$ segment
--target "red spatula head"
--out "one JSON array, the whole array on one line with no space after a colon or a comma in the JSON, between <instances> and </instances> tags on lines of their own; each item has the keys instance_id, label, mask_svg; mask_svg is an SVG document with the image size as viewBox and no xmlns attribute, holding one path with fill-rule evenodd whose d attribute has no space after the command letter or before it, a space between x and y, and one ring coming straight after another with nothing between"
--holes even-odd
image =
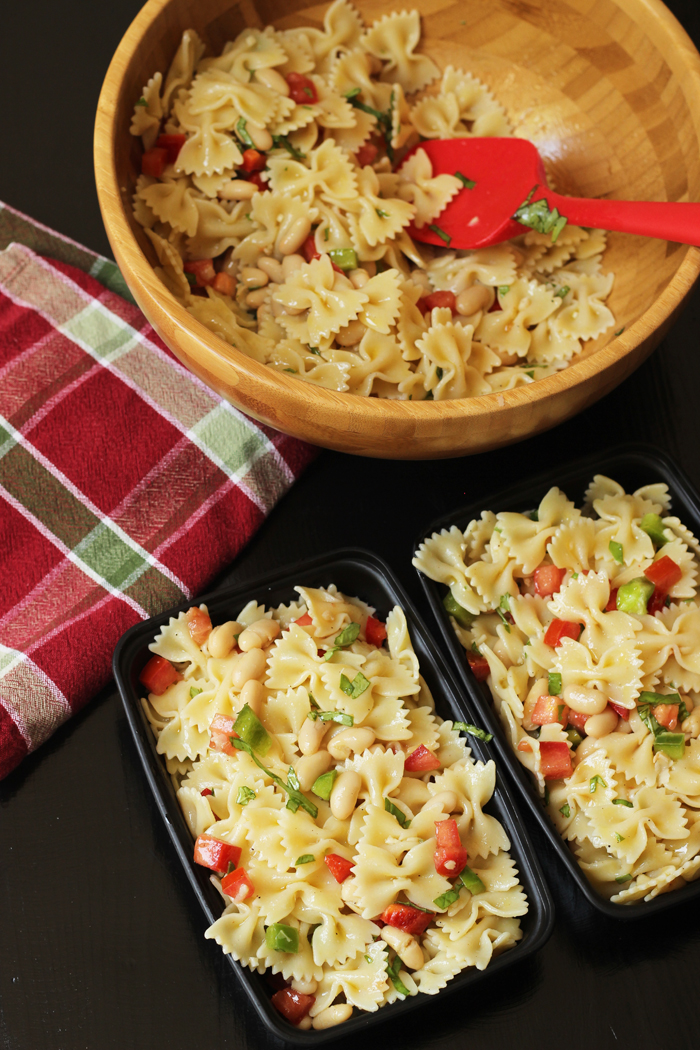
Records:
<instances>
[{"instance_id":1,"label":"red spatula head","mask_svg":"<svg viewBox=\"0 0 700 1050\"><path fill-rule=\"evenodd\" d=\"M546 188L546 176L536 147L528 140L511 137L495 138L458 138L446 140L426 140L414 149L424 149L432 164L433 175L454 174L467 180L474 185L459 192L432 224L420 228L408 227L413 239L438 246L465 249L474 249L498 243L523 233L525 228L511 217L524 202L536 184Z\"/></svg>"}]
</instances>

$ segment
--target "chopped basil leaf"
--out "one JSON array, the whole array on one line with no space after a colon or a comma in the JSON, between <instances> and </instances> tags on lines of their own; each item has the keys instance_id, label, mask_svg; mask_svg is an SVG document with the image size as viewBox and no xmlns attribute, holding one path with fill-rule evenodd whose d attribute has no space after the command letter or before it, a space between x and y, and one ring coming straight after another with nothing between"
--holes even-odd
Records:
<instances>
[{"instance_id":1,"label":"chopped basil leaf","mask_svg":"<svg viewBox=\"0 0 700 1050\"><path fill-rule=\"evenodd\" d=\"M326 772L320 775L313 784L311 789L314 794L327 801L329 800L334 782L338 775L338 771L334 769Z\"/></svg>"},{"instance_id":2,"label":"chopped basil leaf","mask_svg":"<svg viewBox=\"0 0 700 1050\"><path fill-rule=\"evenodd\" d=\"M615 832L615 837L618 843L624 841L624 836L621 835L617 832Z\"/></svg>"},{"instance_id":3,"label":"chopped basil leaf","mask_svg":"<svg viewBox=\"0 0 700 1050\"><path fill-rule=\"evenodd\" d=\"M141 96L134 105L140 106L147 107L148 103L145 97Z\"/></svg>"},{"instance_id":4,"label":"chopped basil leaf","mask_svg":"<svg viewBox=\"0 0 700 1050\"><path fill-rule=\"evenodd\" d=\"M681 701L679 705L678 718L678 722L681 723L688 717L688 711L685 702Z\"/></svg>"},{"instance_id":5,"label":"chopped basil leaf","mask_svg":"<svg viewBox=\"0 0 700 1050\"><path fill-rule=\"evenodd\" d=\"M356 640L360 632L360 624L353 621L343 628L336 637L334 643L335 647L339 648L348 646Z\"/></svg>"},{"instance_id":6,"label":"chopped basil leaf","mask_svg":"<svg viewBox=\"0 0 700 1050\"><path fill-rule=\"evenodd\" d=\"M471 648L473 652L474 652L478 655L481 656L481 652L479 648L476 644L475 642L472 642Z\"/></svg>"},{"instance_id":7,"label":"chopped basil leaf","mask_svg":"<svg viewBox=\"0 0 700 1050\"><path fill-rule=\"evenodd\" d=\"M229 861L227 867L226 875L230 874L232 871L236 870L236 866L234 862L233 861Z\"/></svg>"},{"instance_id":8,"label":"chopped basil leaf","mask_svg":"<svg viewBox=\"0 0 700 1050\"><path fill-rule=\"evenodd\" d=\"M245 704L237 717L233 727L238 736L264 757L272 746L272 741L265 728L249 706Z\"/></svg>"},{"instance_id":9,"label":"chopped basil leaf","mask_svg":"<svg viewBox=\"0 0 700 1050\"><path fill-rule=\"evenodd\" d=\"M361 87L355 87L348 91L349 92L344 93L344 97L349 100L351 100L356 97L361 93Z\"/></svg>"},{"instance_id":10,"label":"chopped basil leaf","mask_svg":"<svg viewBox=\"0 0 700 1050\"><path fill-rule=\"evenodd\" d=\"M566 735L574 751L582 742L582 737L578 730L572 726L566 730Z\"/></svg>"},{"instance_id":11,"label":"chopped basil leaf","mask_svg":"<svg viewBox=\"0 0 700 1050\"><path fill-rule=\"evenodd\" d=\"M458 171L454 173L456 178L460 180L466 189L473 189L476 185L476 181L468 178L461 172Z\"/></svg>"},{"instance_id":12,"label":"chopped basil leaf","mask_svg":"<svg viewBox=\"0 0 700 1050\"><path fill-rule=\"evenodd\" d=\"M539 521L539 519L538 510L534 510L530 512L529 516L530 520L537 522Z\"/></svg>"},{"instance_id":13,"label":"chopped basil leaf","mask_svg":"<svg viewBox=\"0 0 700 1050\"><path fill-rule=\"evenodd\" d=\"M265 933L266 946L270 950L293 954L299 952L299 932L296 928L280 923L275 923L266 928Z\"/></svg>"},{"instance_id":14,"label":"chopped basil leaf","mask_svg":"<svg viewBox=\"0 0 700 1050\"><path fill-rule=\"evenodd\" d=\"M290 373L297 374L297 370L293 368L289 367L285 367L283 370Z\"/></svg>"},{"instance_id":15,"label":"chopped basil leaf","mask_svg":"<svg viewBox=\"0 0 700 1050\"><path fill-rule=\"evenodd\" d=\"M313 854L304 854L296 859L295 866L305 865L305 864L314 862L315 858Z\"/></svg>"},{"instance_id":16,"label":"chopped basil leaf","mask_svg":"<svg viewBox=\"0 0 700 1050\"><path fill-rule=\"evenodd\" d=\"M504 296L508 294L510 290L510 286L506 285L498 286L498 294Z\"/></svg>"},{"instance_id":17,"label":"chopped basil leaf","mask_svg":"<svg viewBox=\"0 0 700 1050\"><path fill-rule=\"evenodd\" d=\"M242 785L239 788L236 800L237 804L244 806L248 804L252 800L256 798L256 792L246 786Z\"/></svg>"},{"instance_id":18,"label":"chopped basil leaf","mask_svg":"<svg viewBox=\"0 0 700 1050\"><path fill-rule=\"evenodd\" d=\"M483 882L477 874L469 867L465 866L462 870L458 878L462 883L472 894L476 894L485 892L486 888Z\"/></svg>"},{"instance_id":19,"label":"chopped basil leaf","mask_svg":"<svg viewBox=\"0 0 700 1050\"><path fill-rule=\"evenodd\" d=\"M560 809L559 811L567 820L570 816L570 807L568 803L565 803Z\"/></svg>"},{"instance_id":20,"label":"chopped basil leaf","mask_svg":"<svg viewBox=\"0 0 700 1050\"><path fill-rule=\"evenodd\" d=\"M401 968L401 959L397 954L392 963L387 962L386 967L386 971L389 978L393 984L395 989L399 994L407 997L412 995L400 979L398 975Z\"/></svg>"},{"instance_id":21,"label":"chopped basil leaf","mask_svg":"<svg viewBox=\"0 0 700 1050\"><path fill-rule=\"evenodd\" d=\"M434 400L434 395L433 390L429 390L426 395L424 399L425 400Z\"/></svg>"},{"instance_id":22,"label":"chopped basil leaf","mask_svg":"<svg viewBox=\"0 0 700 1050\"><path fill-rule=\"evenodd\" d=\"M451 244L452 237L439 227L435 224L429 224L428 228L434 233L448 246Z\"/></svg>"},{"instance_id":23,"label":"chopped basil leaf","mask_svg":"<svg viewBox=\"0 0 700 1050\"><path fill-rule=\"evenodd\" d=\"M320 708L319 704L318 704L310 691L308 691L308 695L310 704L312 708L318 711Z\"/></svg>"},{"instance_id":24,"label":"chopped basil leaf","mask_svg":"<svg viewBox=\"0 0 700 1050\"><path fill-rule=\"evenodd\" d=\"M240 117L235 128L237 134L240 140L249 148L254 148L254 144L247 130L247 122L244 117Z\"/></svg>"},{"instance_id":25,"label":"chopped basil leaf","mask_svg":"<svg viewBox=\"0 0 700 1050\"><path fill-rule=\"evenodd\" d=\"M553 672L549 672L548 677L548 693L552 696L557 696L561 694L562 686L562 677L561 673Z\"/></svg>"},{"instance_id":26,"label":"chopped basil leaf","mask_svg":"<svg viewBox=\"0 0 700 1050\"><path fill-rule=\"evenodd\" d=\"M367 963L371 964L372 962L372 958L368 954L364 954L364 958Z\"/></svg>"},{"instance_id":27,"label":"chopped basil leaf","mask_svg":"<svg viewBox=\"0 0 700 1050\"><path fill-rule=\"evenodd\" d=\"M616 562L620 564L624 564L624 557L623 548L621 544L611 539L608 546L609 550Z\"/></svg>"},{"instance_id":28,"label":"chopped basil leaf","mask_svg":"<svg viewBox=\"0 0 700 1050\"><path fill-rule=\"evenodd\" d=\"M534 380L534 370L526 370L525 373L528 377Z\"/></svg>"},{"instance_id":29,"label":"chopped basil leaf","mask_svg":"<svg viewBox=\"0 0 700 1050\"><path fill-rule=\"evenodd\" d=\"M630 808L634 808L633 803L625 799L621 798L616 798L612 800L612 804L624 806Z\"/></svg>"},{"instance_id":30,"label":"chopped basil leaf","mask_svg":"<svg viewBox=\"0 0 700 1050\"><path fill-rule=\"evenodd\" d=\"M204 689L191 686L189 692L190 698L192 699L203 692Z\"/></svg>"},{"instance_id":31,"label":"chopped basil leaf","mask_svg":"<svg viewBox=\"0 0 700 1050\"><path fill-rule=\"evenodd\" d=\"M632 880L632 874L623 874L625 875L616 876L614 880L620 884L623 884L627 882Z\"/></svg>"},{"instance_id":32,"label":"chopped basil leaf","mask_svg":"<svg viewBox=\"0 0 700 1050\"><path fill-rule=\"evenodd\" d=\"M318 814L318 808L301 793L286 783L262 764L251 747L245 740L235 737L229 737L230 743L236 749L245 751L253 760L258 767L275 783L289 795L289 801L293 803L294 807L293 811L301 807L315 819Z\"/></svg>"},{"instance_id":33,"label":"chopped basil leaf","mask_svg":"<svg viewBox=\"0 0 700 1050\"><path fill-rule=\"evenodd\" d=\"M436 369L436 376L438 380L438 382L442 380L444 373L443 369L439 366L437 366Z\"/></svg>"},{"instance_id":34,"label":"chopped basil leaf","mask_svg":"<svg viewBox=\"0 0 700 1050\"><path fill-rule=\"evenodd\" d=\"M333 721L339 724L351 727L355 724L353 716L341 711L331 710L325 711L317 710L313 710L307 713L307 718L313 721L319 719L324 722ZM346 676L341 675L341 688L342 686L342 678Z\"/></svg>"},{"instance_id":35,"label":"chopped basil leaf","mask_svg":"<svg viewBox=\"0 0 700 1050\"><path fill-rule=\"evenodd\" d=\"M354 699L358 698L363 693L369 688L370 683L366 677L360 671L351 682L343 673L340 677L340 688L349 696Z\"/></svg>"},{"instance_id":36,"label":"chopped basil leaf","mask_svg":"<svg viewBox=\"0 0 700 1050\"><path fill-rule=\"evenodd\" d=\"M273 142L276 148L282 147L295 159L300 160L306 158L306 154L295 147L289 140L287 136L281 135L275 135L273 138Z\"/></svg>"},{"instance_id":37,"label":"chopped basil leaf","mask_svg":"<svg viewBox=\"0 0 700 1050\"><path fill-rule=\"evenodd\" d=\"M386 218L390 217L388 212L384 210L379 208L375 208L376 215L380 218Z\"/></svg>"},{"instance_id":38,"label":"chopped basil leaf","mask_svg":"<svg viewBox=\"0 0 700 1050\"><path fill-rule=\"evenodd\" d=\"M554 296L562 299L566 297L570 290L570 288L568 285L564 285L556 291L554 292Z\"/></svg>"},{"instance_id":39,"label":"chopped basil leaf","mask_svg":"<svg viewBox=\"0 0 700 1050\"><path fill-rule=\"evenodd\" d=\"M185 276L190 286L194 286L197 284L197 280L196 275L192 273L186 272Z\"/></svg>"},{"instance_id":40,"label":"chopped basil leaf","mask_svg":"<svg viewBox=\"0 0 700 1050\"><path fill-rule=\"evenodd\" d=\"M501 608L495 610L501 620L503 625L508 633L511 633L511 628L509 622Z\"/></svg>"},{"instance_id":41,"label":"chopped basil leaf","mask_svg":"<svg viewBox=\"0 0 700 1050\"><path fill-rule=\"evenodd\" d=\"M461 731L480 739L485 742L489 742L493 739L493 735L484 730L466 722L458 721L454 721L452 727L454 731Z\"/></svg>"},{"instance_id":42,"label":"chopped basil leaf","mask_svg":"<svg viewBox=\"0 0 700 1050\"><path fill-rule=\"evenodd\" d=\"M625 328L625 326L623 326L623 327L616 331L614 334L615 337L619 336L624 332Z\"/></svg>"},{"instance_id":43,"label":"chopped basil leaf","mask_svg":"<svg viewBox=\"0 0 700 1050\"><path fill-rule=\"evenodd\" d=\"M290 766L288 771L287 778L287 782L290 787L296 791L299 791L300 785L296 772L293 766Z\"/></svg>"},{"instance_id":44,"label":"chopped basil leaf","mask_svg":"<svg viewBox=\"0 0 700 1050\"><path fill-rule=\"evenodd\" d=\"M309 347L310 352L318 356L322 356L319 349L314 347Z\"/></svg>"},{"instance_id":45,"label":"chopped basil leaf","mask_svg":"<svg viewBox=\"0 0 700 1050\"><path fill-rule=\"evenodd\" d=\"M388 798L384 798L384 805L385 811L393 815L398 821L402 828L406 829L410 827L411 820L395 805Z\"/></svg>"},{"instance_id":46,"label":"chopped basil leaf","mask_svg":"<svg viewBox=\"0 0 700 1050\"><path fill-rule=\"evenodd\" d=\"M513 218L523 225L531 228L537 232L544 234L551 233L551 243L554 244L567 222L566 218L560 215L557 208L550 209L546 199L543 198L533 203L532 199L539 186L536 184L524 202L514 213Z\"/></svg>"},{"instance_id":47,"label":"chopped basil leaf","mask_svg":"<svg viewBox=\"0 0 700 1050\"><path fill-rule=\"evenodd\" d=\"M603 778L597 774L590 778L589 787L589 793L595 793L599 784L604 788L607 786Z\"/></svg>"},{"instance_id":48,"label":"chopped basil leaf","mask_svg":"<svg viewBox=\"0 0 700 1050\"><path fill-rule=\"evenodd\" d=\"M649 704L653 706L660 704L679 704L681 702L679 693L662 694L649 691L642 691L637 700L637 705L644 705Z\"/></svg>"},{"instance_id":49,"label":"chopped basil leaf","mask_svg":"<svg viewBox=\"0 0 700 1050\"><path fill-rule=\"evenodd\" d=\"M434 903L439 909L443 909L445 910L459 898L461 887L457 888L455 887L434 899Z\"/></svg>"}]
</instances>

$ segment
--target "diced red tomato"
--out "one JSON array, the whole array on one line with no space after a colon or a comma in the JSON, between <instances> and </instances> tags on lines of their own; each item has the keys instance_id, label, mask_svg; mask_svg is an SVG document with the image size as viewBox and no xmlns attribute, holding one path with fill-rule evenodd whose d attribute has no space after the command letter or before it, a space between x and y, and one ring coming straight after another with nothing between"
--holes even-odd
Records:
<instances>
[{"instance_id":1,"label":"diced red tomato","mask_svg":"<svg viewBox=\"0 0 700 1050\"><path fill-rule=\"evenodd\" d=\"M266 970L264 974L265 982L276 991L281 990L290 986L290 982L283 977L281 973L273 974L270 970Z\"/></svg>"},{"instance_id":2,"label":"diced red tomato","mask_svg":"<svg viewBox=\"0 0 700 1050\"><path fill-rule=\"evenodd\" d=\"M467 851L463 846L460 839L457 824L455 818L449 818L441 821L435 822L437 847L434 853L434 861L436 872L446 877L458 875L468 860Z\"/></svg>"},{"instance_id":3,"label":"diced red tomato","mask_svg":"<svg viewBox=\"0 0 700 1050\"><path fill-rule=\"evenodd\" d=\"M184 269L185 273L192 273L195 277L195 282L196 286L201 287L212 284L216 276L212 259L204 259L202 260L189 261L184 263Z\"/></svg>"},{"instance_id":4,"label":"diced red tomato","mask_svg":"<svg viewBox=\"0 0 700 1050\"><path fill-rule=\"evenodd\" d=\"M247 149L243 152L242 159L242 167L246 172L251 173L260 171L265 168L267 161L265 154L255 149Z\"/></svg>"},{"instance_id":5,"label":"diced red tomato","mask_svg":"<svg viewBox=\"0 0 700 1050\"><path fill-rule=\"evenodd\" d=\"M420 312L424 315L430 311L425 298L421 297L417 300L416 305Z\"/></svg>"},{"instance_id":6,"label":"diced red tomato","mask_svg":"<svg viewBox=\"0 0 700 1050\"><path fill-rule=\"evenodd\" d=\"M313 624L313 621L311 617L307 612L293 622L300 626L309 626Z\"/></svg>"},{"instance_id":7,"label":"diced red tomato","mask_svg":"<svg viewBox=\"0 0 700 1050\"><path fill-rule=\"evenodd\" d=\"M194 862L208 868L219 874L226 874L229 864L233 864L235 869L239 862L242 848L230 844L206 834L201 834L196 839L194 851Z\"/></svg>"},{"instance_id":8,"label":"diced red tomato","mask_svg":"<svg viewBox=\"0 0 700 1050\"><path fill-rule=\"evenodd\" d=\"M497 294L492 305L487 312L494 312L502 310L499 300Z\"/></svg>"},{"instance_id":9,"label":"diced red tomato","mask_svg":"<svg viewBox=\"0 0 700 1050\"><path fill-rule=\"evenodd\" d=\"M557 722L565 728L569 720L568 715L569 709L560 697L547 695L546 694L539 697L535 705L531 715L531 721L536 725L545 725Z\"/></svg>"},{"instance_id":10,"label":"diced red tomato","mask_svg":"<svg viewBox=\"0 0 700 1050\"><path fill-rule=\"evenodd\" d=\"M453 313L456 312L456 298L453 292L449 291L437 291L424 298L424 301L429 311L435 308L449 308Z\"/></svg>"},{"instance_id":11,"label":"diced red tomato","mask_svg":"<svg viewBox=\"0 0 700 1050\"><path fill-rule=\"evenodd\" d=\"M167 150L167 161L171 164L175 164L181 149L185 143L187 138L185 134L160 134L155 144L155 148L161 148Z\"/></svg>"},{"instance_id":12,"label":"diced red tomato","mask_svg":"<svg viewBox=\"0 0 700 1050\"><path fill-rule=\"evenodd\" d=\"M305 994L288 987L275 992L271 998L272 1004L290 1024L297 1025L306 1016L315 1002L315 996Z\"/></svg>"},{"instance_id":13,"label":"diced red tomato","mask_svg":"<svg viewBox=\"0 0 700 1050\"><path fill-rule=\"evenodd\" d=\"M312 232L305 241L302 246L301 251L307 262L310 262L321 257L321 253L317 251L315 240L315 234Z\"/></svg>"},{"instance_id":14,"label":"diced red tomato","mask_svg":"<svg viewBox=\"0 0 700 1050\"><path fill-rule=\"evenodd\" d=\"M567 743L562 741L540 741L540 770L545 780L559 779L570 776L573 772L571 752Z\"/></svg>"},{"instance_id":15,"label":"diced red tomato","mask_svg":"<svg viewBox=\"0 0 700 1050\"><path fill-rule=\"evenodd\" d=\"M628 722L630 715L630 710L625 708L610 701L609 700L609 705L616 714L624 720Z\"/></svg>"},{"instance_id":16,"label":"diced red tomato","mask_svg":"<svg viewBox=\"0 0 700 1050\"><path fill-rule=\"evenodd\" d=\"M584 626L578 623L553 619L549 625L544 637L545 644L552 646L556 648L561 644L564 638L570 638L577 641Z\"/></svg>"},{"instance_id":17,"label":"diced red tomato","mask_svg":"<svg viewBox=\"0 0 700 1050\"><path fill-rule=\"evenodd\" d=\"M153 695L161 695L173 684L184 678L169 661L160 656L153 656L146 664L139 675L139 679Z\"/></svg>"},{"instance_id":18,"label":"diced red tomato","mask_svg":"<svg viewBox=\"0 0 700 1050\"><path fill-rule=\"evenodd\" d=\"M331 264L332 268L335 272L339 273L345 277L345 273L341 267L333 261L331 259Z\"/></svg>"},{"instance_id":19,"label":"diced red tomato","mask_svg":"<svg viewBox=\"0 0 700 1050\"><path fill-rule=\"evenodd\" d=\"M666 604L667 596L668 598L667 592L657 586L647 604L647 614L654 615L658 612L662 611Z\"/></svg>"},{"instance_id":20,"label":"diced red tomato","mask_svg":"<svg viewBox=\"0 0 700 1050\"><path fill-rule=\"evenodd\" d=\"M254 896L256 891L252 882L244 868L237 868L221 880L221 887L224 893L237 903L240 903L249 897Z\"/></svg>"},{"instance_id":21,"label":"diced red tomato","mask_svg":"<svg viewBox=\"0 0 700 1050\"><path fill-rule=\"evenodd\" d=\"M222 294L232 297L235 293L236 283L235 279L226 273L220 272L216 274L216 275L212 283L214 289Z\"/></svg>"},{"instance_id":22,"label":"diced red tomato","mask_svg":"<svg viewBox=\"0 0 700 1050\"><path fill-rule=\"evenodd\" d=\"M197 607L191 607L186 614L186 619L189 633L192 639L196 644L201 646L206 640L211 632L212 628L211 620L207 612Z\"/></svg>"},{"instance_id":23,"label":"diced red tomato","mask_svg":"<svg viewBox=\"0 0 700 1050\"><path fill-rule=\"evenodd\" d=\"M469 666L477 681L483 682L487 679L490 673L490 668L487 659L482 655L468 650L466 654Z\"/></svg>"},{"instance_id":24,"label":"diced red tomato","mask_svg":"<svg viewBox=\"0 0 700 1050\"><path fill-rule=\"evenodd\" d=\"M657 704L653 709L653 714L657 722L668 730L672 731L676 729L678 722L679 704Z\"/></svg>"},{"instance_id":25,"label":"diced red tomato","mask_svg":"<svg viewBox=\"0 0 700 1050\"><path fill-rule=\"evenodd\" d=\"M381 621L369 615L365 627L365 636L368 644L378 647L381 647L387 636L387 632L386 625Z\"/></svg>"},{"instance_id":26,"label":"diced red tomato","mask_svg":"<svg viewBox=\"0 0 700 1050\"><path fill-rule=\"evenodd\" d=\"M153 147L143 153L141 161L141 168L142 174L157 178L161 177L168 162L168 150L164 148Z\"/></svg>"},{"instance_id":27,"label":"diced red tomato","mask_svg":"<svg viewBox=\"0 0 700 1050\"><path fill-rule=\"evenodd\" d=\"M534 570L534 585L537 594L541 596L548 596L558 592L560 589L566 570L561 569L554 565L548 565L542 564Z\"/></svg>"},{"instance_id":28,"label":"diced red tomato","mask_svg":"<svg viewBox=\"0 0 700 1050\"><path fill-rule=\"evenodd\" d=\"M532 752L532 747L530 741L526 738L522 738L519 742L517 746L517 750L526 753Z\"/></svg>"},{"instance_id":29,"label":"diced red tomato","mask_svg":"<svg viewBox=\"0 0 700 1050\"><path fill-rule=\"evenodd\" d=\"M265 192L270 188L259 172L253 172L249 177L247 181L250 183L254 184L259 192Z\"/></svg>"},{"instance_id":30,"label":"diced red tomato","mask_svg":"<svg viewBox=\"0 0 700 1050\"><path fill-rule=\"evenodd\" d=\"M610 591L609 599L604 611L616 611L617 607L617 600L618 588L615 588Z\"/></svg>"},{"instance_id":31,"label":"diced red tomato","mask_svg":"<svg viewBox=\"0 0 700 1050\"><path fill-rule=\"evenodd\" d=\"M384 924L398 929L410 934L423 934L434 918L434 914L422 911L408 905L395 903L388 906L382 914L380 921Z\"/></svg>"},{"instance_id":32,"label":"diced red tomato","mask_svg":"<svg viewBox=\"0 0 700 1050\"><path fill-rule=\"evenodd\" d=\"M408 755L404 764L404 769L409 772L427 772L441 768L441 763L439 758L430 750L422 744Z\"/></svg>"},{"instance_id":33,"label":"diced red tomato","mask_svg":"<svg viewBox=\"0 0 700 1050\"><path fill-rule=\"evenodd\" d=\"M585 714L573 711L573 709L568 709L568 724L573 726L581 732L585 732L585 725L590 715Z\"/></svg>"},{"instance_id":34,"label":"diced red tomato","mask_svg":"<svg viewBox=\"0 0 700 1050\"><path fill-rule=\"evenodd\" d=\"M204 788L200 793L201 796L206 797L214 794L213 790L209 788Z\"/></svg>"},{"instance_id":35,"label":"diced red tomato","mask_svg":"<svg viewBox=\"0 0 700 1050\"><path fill-rule=\"evenodd\" d=\"M373 164L378 154L378 147L372 143L367 143L363 145L356 151L355 156L356 162L358 166L362 167Z\"/></svg>"},{"instance_id":36,"label":"diced red tomato","mask_svg":"<svg viewBox=\"0 0 700 1050\"><path fill-rule=\"evenodd\" d=\"M229 755L234 755L237 751L230 743L230 736L238 737L238 734L233 731L234 718L217 713L212 722L210 728L210 749L222 752Z\"/></svg>"},{"instance_id":37,"label":"diced red tomato","mask_svg":"<svg viewBox=\"0 0 700 1050\"><path fill-rule=\"evenodd\" d=\"M312 80L308 77L296 72L291 72L286 75L286 80L290 89L290 96L295 103L302 105L315 104L318 100L316 87Z\"/></svg>"},{"instance_id":38,"label":"diced red tomato","mask_svg":"<svg viewBox=\"0 0 700 1050\"><path fill-rule=\"evenodd\" d=\"M339 883L343 883L350 875L354 867L354 863L339 855L335 854L328 854L324 856L324 861L335 879Z\"/></svg>"},{"instance_id":39,"label":"diced red tomato","mask_svg":"<svg viewBox=\"0 0 700 1050\"><path fill-rule=\"evenodd\" d=\"M658 588L668 593L673 585L679 581L683 574L681 568L673 559L666 555L654 562L644 572L645 577L653 583Z\"/></svg>"}]
</instances>

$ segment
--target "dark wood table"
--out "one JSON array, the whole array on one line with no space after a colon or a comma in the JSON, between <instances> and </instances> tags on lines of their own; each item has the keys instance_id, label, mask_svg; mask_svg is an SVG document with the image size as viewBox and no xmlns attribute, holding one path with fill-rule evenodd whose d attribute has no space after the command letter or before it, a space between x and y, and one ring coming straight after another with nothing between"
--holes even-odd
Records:
<instances>
[{"instance_id":1,"label":"dark wood table","mask_svg":"<svg viewBox=\"0 0 700 1050\"><path fill-rule=\"evenodd\" d=\"M146 786L116 690L111 686L0 785L0 1046L6 1050L171 1050L259 1047L268 1041L216 944L203 940L204 923ZM568 424L508 449L460 460L422 463L382 462L323 452L218 583L242 582L303 557L346 545L370 547L390 563L422 610L427 611L409 558L421 527L449 509L538 470L625 440L648 440L668 452L700 487L700 411L695 400L700 382L700 287L660 348L624 385ZM565 1047L625 1050L680 1050L700 1046L700 1000L696 998L696 965L700 970L700 908L624 923L603 919L585 902L526 812L522 818L537 845L558 912L553 937L534 959L483 982L474 993L433 1004L401 1024L375 1028L366 1043L447 1050L561 1050ZM92 182L92 119L102 78L119 39L140 6L139 0L37 0L33 3L5 0L1 8L0 77L2 104L0 198L92 248L110 254ZM695 0L670 0L669 6L700 45L700 4Z\"/></svg>"}]
</instances>

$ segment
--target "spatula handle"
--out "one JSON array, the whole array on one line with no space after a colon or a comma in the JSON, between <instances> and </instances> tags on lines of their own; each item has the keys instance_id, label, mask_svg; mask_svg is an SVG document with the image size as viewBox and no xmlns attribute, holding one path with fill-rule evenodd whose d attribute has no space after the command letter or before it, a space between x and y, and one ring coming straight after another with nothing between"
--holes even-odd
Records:
<instances>
[{"instance_id":1,"label":"spatula handle","mask_svg":"<svg viewBox=\"0 0 700 1050\"><path fill-rule=\"evenodd\" d=\"M636 234L691 245L700 245L700 203L656 202L638 202L619 200L606 200L568 197L548 191L544 195L551 207L557 207L572 225Z\"/></svg>"}]
</instances>

